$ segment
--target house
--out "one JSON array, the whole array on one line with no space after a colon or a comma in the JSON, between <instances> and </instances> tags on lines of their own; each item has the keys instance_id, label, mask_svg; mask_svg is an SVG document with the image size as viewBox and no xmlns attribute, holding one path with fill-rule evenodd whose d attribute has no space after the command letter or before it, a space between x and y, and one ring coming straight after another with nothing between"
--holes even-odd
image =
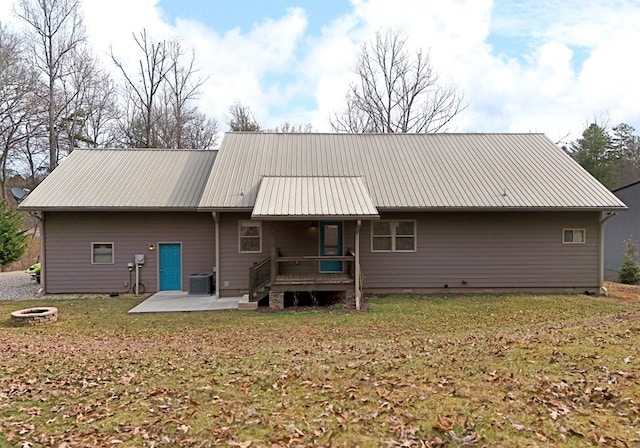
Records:
<instances>
[{"instance_id":1,"label":"house","mask_svg":"<svg viewBox=\"0 0 640 448\"><path fill-rule=\"evenodd\" d=\"M605 268L607 276L613 280L617 279L617 273L621 266L625 253L625 242L628 241L634 242L637 247L640 243L640 180L612 191L614 194L629 207L627 211L613 215L607 222L605 229Z\"/></svg>"},{"instance_id":2,"label":"house","mask_svg":"<svg viewBox=\"0 0 640 448\"><path fill-rule=\"evenodd\" d=\"M268 296L271 307L279 308L296 292L333 291L358 304L362 293L391 293L541 291L581 292L600 288L603 276L602 213L625 209L625 205L542 134L317 134L227 133L217 154L195 151L82 150L73 152L22 204L23 209L42 212L44 224L45 289L49 292L102 292L125 286L127 265L138 252L147 258L141 274L148 290L184 289L192 272L215 272L217 297L248 294L252 301ZM181 265L165 267L164 246L174 246ZM180 283L165 283L165 269L179 270ZM114 175L120 180L102 179Z\"/></svg>"}]
</instances>

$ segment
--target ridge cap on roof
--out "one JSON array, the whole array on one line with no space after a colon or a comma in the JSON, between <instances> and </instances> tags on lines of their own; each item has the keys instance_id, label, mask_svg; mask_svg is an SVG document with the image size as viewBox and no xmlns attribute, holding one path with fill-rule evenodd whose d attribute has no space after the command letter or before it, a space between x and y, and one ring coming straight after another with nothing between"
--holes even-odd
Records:
<instances>
[{"instance_id":1,"label":"ridge cap on roof","mask_svg":"<svg viewBox=\"0 0 640 448\"><path fill-rule=\"evenodd\" d=\"M359 178L364 177L361 175L352 174L342 175L285 175L276 175L264 174L259 177L280 178Z\"/></svg>"},{"instance_id":2,"label":"ridge cap on roof","mask_svg":"<svg viewBox=\"0 0 640 448\"><path fill-rule=\"evenodd\" d=\"M263 131L227 131L224 135L267 135L290 136L297 136L301 135L308 136L312 135L321 136L346 136L350 137L361 136L443 136L461 136L465 135L482 136L502 135L509 136L523 135L528 136L532 136L547 135L542 132L457 132L425 133L351 133L329 132L285 132Z\"/></svg>"},{"instance_id":3,"label":"ridge cap on roof","mask_svg":"<svg viewBox=\"0 0 640 448\"><path fill-rule=\"evenodd\" d=\"M72 152L79 151L92 151L99 152L104 151L127 152L204 152L202 153L211 152L217 152L219 149L207 149L185 148L75 148Z\"/></svg>"}]
</instances>

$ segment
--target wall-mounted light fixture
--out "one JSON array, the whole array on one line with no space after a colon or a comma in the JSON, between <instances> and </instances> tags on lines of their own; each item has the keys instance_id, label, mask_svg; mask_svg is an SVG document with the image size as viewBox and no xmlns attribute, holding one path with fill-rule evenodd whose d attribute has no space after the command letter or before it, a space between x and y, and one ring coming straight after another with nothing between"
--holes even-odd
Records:
<instances>
[{"instance_id":1,"label":"wall-mounted light fixture","mask_svg":"<svg viewBox=\"0 0 640 448\"><path fill-rule=\"evenodd\" d=\"M149 244L149 251L153 251L155 248L154 244Z\"/></svg>"},{"instance_id":2,"label":"wall-mounted light fixture","mask_svg":"<svg viewBox=\"0 0 640 448\"><path fill-rule=\"evenodd\" d=\"M311 221L310 226L310 228L314 229L318 228L318 221Z\"/></svg>"}]
</instances>

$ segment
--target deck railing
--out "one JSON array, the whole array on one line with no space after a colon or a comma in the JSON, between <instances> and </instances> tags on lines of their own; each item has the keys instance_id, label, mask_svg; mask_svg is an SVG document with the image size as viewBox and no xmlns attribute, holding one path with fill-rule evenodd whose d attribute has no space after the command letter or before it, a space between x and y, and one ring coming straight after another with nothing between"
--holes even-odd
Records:
<instances>
[{"instance_id":1,"label":"deck railing","mask_svg":"<svg viewBox=\"0 0 640 448\"><path fill-rule=\"evenodd\" d=\"M354 277L355 256L349 251L349 255L339 256L281 256L277 248L273 248L271 257L253 265L250 269L249 276L249 297L251 301L256 301L265 296L261 294L269 286L304 285L339 285L352 284ZM321 272L320 263L333 261L343 262L343 269L339 272Z\"/></svg>"},{"instance_id":2,"label":"deck railing","mask_svg":"<svg viewBox=\"0 0 640 448\"><path fill-rule=\"evenodd\" d=\"M259 297L259 291L264 289L271 281L271 257L256 263L249 269L249 301L255 301L259 300L263 297Z\"/></svg>"}]
</instances>

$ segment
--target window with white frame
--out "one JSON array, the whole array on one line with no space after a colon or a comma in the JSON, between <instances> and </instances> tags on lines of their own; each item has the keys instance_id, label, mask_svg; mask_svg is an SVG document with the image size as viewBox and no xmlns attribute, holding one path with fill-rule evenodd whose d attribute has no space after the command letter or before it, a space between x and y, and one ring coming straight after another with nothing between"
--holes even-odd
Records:
<instances>
[{"instance_id":1,"label":"window with white frame","mask_svg":"<svg viewBox=\"0 0 640 448\"><path fill-rule=\"evenodd\" d=\"M92 264L114 264L114 244L107 242L100 242L96 243L94 242L91 247L92 253Z\"/></svg>"},{"instance_id":2,"label":"window with white frame","mask_svg":"<svg viewBox=\"0 0 640 448\"><path fill-rule=\"evenodd\" d=\"M261 222L249 221L239 221L239 253L258 253L262 252L261 239L262 241Z\"/></svg>"},{"instance_id":3,"label":"window with white frame","mask_svg":"<svg viewBox=\"0 0 640 448\"><path fill-rule=\"evenodd\" d=\"M585 229L563 229L563 244L584 244L586 240L586 234Z\"/></svg>"},{"instance_id":4,"label":"window with white frame","mask_svg":"<svg viewBox=\"0 0 640 448\"><path fill-rule=\"evenodd\" d=\"M374 252L412 252L416 251L416 220L381 220L379 221L372 221L371 226L372 230L371 235L371 250Z\"/></svg>"}]
</instances>

